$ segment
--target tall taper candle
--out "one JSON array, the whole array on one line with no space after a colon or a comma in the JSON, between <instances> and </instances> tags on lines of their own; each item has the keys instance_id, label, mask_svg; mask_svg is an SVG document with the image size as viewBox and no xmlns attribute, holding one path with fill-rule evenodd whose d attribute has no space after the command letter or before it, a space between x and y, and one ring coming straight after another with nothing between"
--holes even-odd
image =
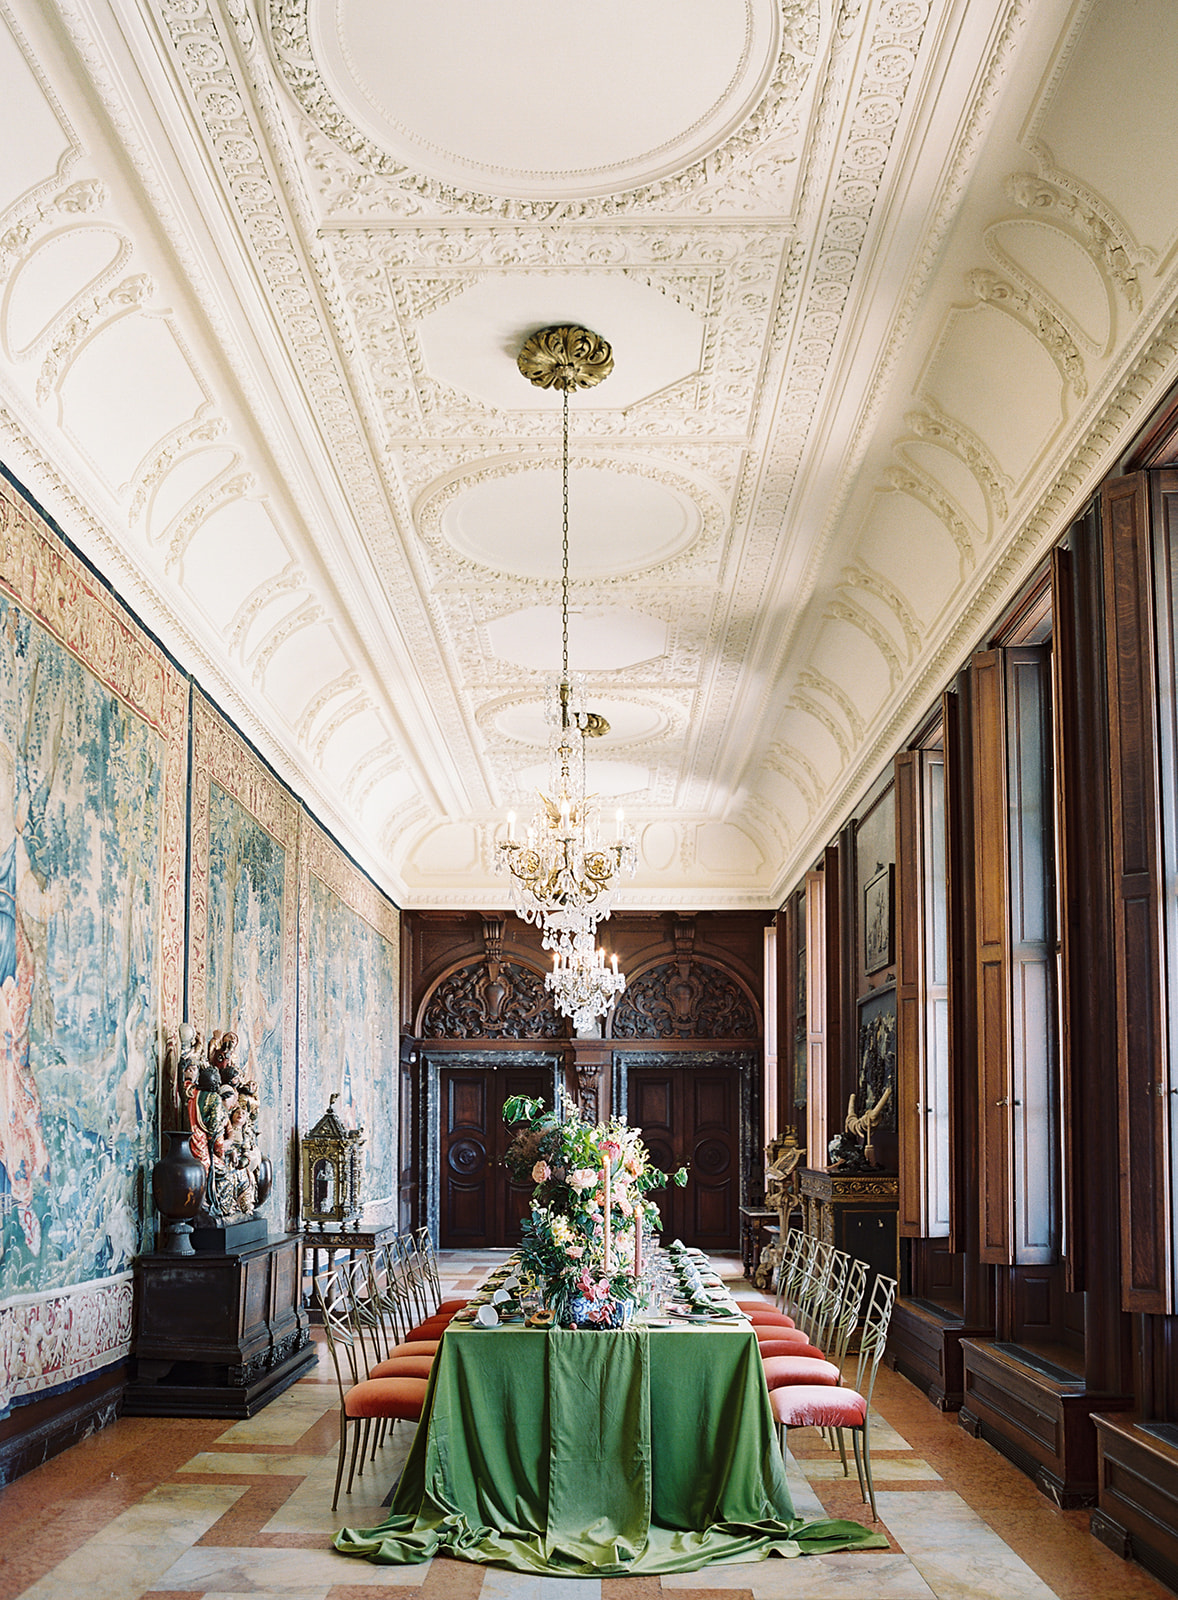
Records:
<instances>
[{"instance_id":1,"label":"tall taper candle","mask_svg":"<svg viewBox=\"0 0 1178 1600\"><path fill-rule=\"evenodd\" d=\"M607 1277L611 1275L612 1270L611 1257L611 1161L608 1153L605 1158L604 1173L604 1210L605 1214L604 1235L604 1272Z\"/></svg>"}]
</instances>

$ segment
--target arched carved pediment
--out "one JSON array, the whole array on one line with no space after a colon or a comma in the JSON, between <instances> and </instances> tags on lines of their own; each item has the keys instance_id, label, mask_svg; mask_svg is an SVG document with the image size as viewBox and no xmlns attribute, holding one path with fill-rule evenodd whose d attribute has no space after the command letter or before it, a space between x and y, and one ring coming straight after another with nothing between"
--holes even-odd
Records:
<instances>
[{"instance_id":1,"label":"arched carved pediment","mask_svg":"<svg viewBox=\"0 0 1178 1600\"><path fill-rule=\"evenodd\" d=\"M423 1038L469 1039L478 1038L552 1039L565 1037L565 1022L557 1013L542 975L516 962L477 960L462 966L441 978L424 1003L418 1035Z\"/></svg>"},{"instance_id":2,"label":"arched carved pediment","mask_svg":"<svg viewBox=\"0 0 1178 1600\"><path fill-rule=\"evenodd\" d=\"M709 960L694 957L688 962L674 959L650 968L631 979L613 1014L611 1033L613 1038L710 1038L756 1038L759 1029L755 1003L734 975Z\"/></svg>"}]
</instances>

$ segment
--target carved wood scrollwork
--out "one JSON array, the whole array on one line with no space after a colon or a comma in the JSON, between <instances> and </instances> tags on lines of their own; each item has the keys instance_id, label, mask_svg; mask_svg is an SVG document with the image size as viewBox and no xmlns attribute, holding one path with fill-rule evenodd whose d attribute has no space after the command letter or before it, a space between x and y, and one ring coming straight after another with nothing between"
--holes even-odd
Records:
<instances>
[{"instance_id":1,"label":"carved wood scrollwork","mask_svg":"<svg viewBox=\"0 0 1178 1600\"><path fill-rule=\"evenodd\" d=\"M565 1035L565 1022L556 1012L542 976L516 963L481 959L458 969L440 983L426 1006L421 1028L422 1038L481 1038L556 1039Z\"/></svg>"},{"instance_id":2,"label":"carved wood scrollwork","mask_svg":"<svg viewBox=\"0 0 1178 1600\"><path fill-rule=\"evenodd\" d=\"M652 968L633 979L615 1009L611 1031L614 1038L756 1038L757 1023L754 1005L739 984L719 966L681 952L676 959Z\"/></svg>"},{"instance_id":3,"label":"carved wood scrollwork","mask_svg":"<svg viewBox=\"0 0 1178 1600\"><path fill-rule=\"evenodd\" d=\"M599 1114L599 1073L597 1067L577 1069L577 1099L579 1108L583 1117L587 1122L597 1123Z\"/></svg>"}]
</instances>

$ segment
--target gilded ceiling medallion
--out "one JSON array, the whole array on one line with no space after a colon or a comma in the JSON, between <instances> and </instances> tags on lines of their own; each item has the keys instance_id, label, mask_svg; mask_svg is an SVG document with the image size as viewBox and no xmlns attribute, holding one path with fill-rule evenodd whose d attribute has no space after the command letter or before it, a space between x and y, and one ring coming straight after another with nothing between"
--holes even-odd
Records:
<instances>
[{"instance_id":1,"label":"gilded ceiling medallion","mask_svg":"<svg viewBox=\"0 0 1178 1600\"><path fill-rule=\"evenodd\" d=\"M524 344L518 357L519 371L536 387L561 391L594 387L610 375L614 366L610 344L582 327L565 325L546 328L531 336Z\"/></svg>"}]
</instances>

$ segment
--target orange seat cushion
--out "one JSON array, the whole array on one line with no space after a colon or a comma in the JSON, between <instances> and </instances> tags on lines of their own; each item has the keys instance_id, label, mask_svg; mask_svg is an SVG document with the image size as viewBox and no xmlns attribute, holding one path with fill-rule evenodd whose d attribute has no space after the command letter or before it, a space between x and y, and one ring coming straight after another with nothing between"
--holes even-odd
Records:
<instances>
[{"instance_id":1,"label":"orange seat cushion","mask_svg":"<svg viewBox=\"0 0 1178 1600\"><path fill-rule=\"evenodd\" d=\"M772 1340L781 1340L792 1341L797 1343L808 1342L807 1336L802 1330L775 1324L754 1325L754 1334L759 1343Z\"/></svg>"},{"instance_id":2,"label":"orange seat cushion","mask_svg":"<svg viewBox=\"0 0 1178 1600\"><path fill-rule=\"evenodd\" d=\"M751 1322L755 1325L775 1324L790 1327L796 1326L795 1319L783 1312L763 1304L759 1306L747 1305L741 1308Z\"/></svg>"},{"instance_id":3,"label":"orange seat cushion","mask_svg":"<svg viewBox=\"0 0 1178 1600\"><path fill-rule=\"evenodd\" d=\"M454 1298L441 1301L432 1315L451 1314L463 1308L469 1303L468 1298Z\"/></svg>"},{"instance_id":4,"label":"orange seat cushion","mask_svg":"<svg viewBox=\"0 0 1178 1600\"><path fill-rule=\"evenodd\" d=\"M366 1380L350 1388L345 1397L345 1411L348 1418L389 1418L415 1421L419 1419L428 1385L424 1378L412 1377L387 1377Z\"/></svg>"},{"instance_id":5,"label":"orange seat cushion","mask_svg":"<svg viewBox=\"0 0 1178 1600\"><path fill-rule=\"evenodd\" d=\"M825 1353L805 1340L804 1336L799 1340L776 1339L759 1342L759 1352L763 1360L772 1358L793 1356L825 1360Z\"/></svg>"},{"instance_id":6,"label":"orange seat cushion","mask_svg":"<svg viewBox=\"0 0 1178 1600\"><path fill-rule=\"evenodd\" d=\"M846 1427L863 1425L867 1412L866 1400L856 1391L842 1387L825 1387L817 1385L786 1385L772 1390L769 1397L775 1419L785 1426Z\"/></svg>"},{"instance_id":7,"label":"orange seat cushion","mask_svg":"<svg viewBox=\"0 0 1178 1600\"><path fill-rule=\"evenodd\" d=\"M414 1356L427 1355L433 1357L441 1343L440 1339L412 1340L399 1343L391 1348L389 1352L389 1357L402 1356Z\"/></svg>"},{"instance_id":8,"label":"orange seat cushion","mask_svg":"<svg viewBox=\"0 0 1178 1600\"><path fill-rule=\"evenodd\" d=\"M785 1385L818 1385L834 1387L840 1383L840 1369L833 1363L819 1357L801 1356L787 1354L766 1358L763 1363L766 1381L770 1391Z\"/></svg>"},{"instance_id":9,"label":"orange seat cushion","mask_svg":"<svg viewBox=\"0 0 1178 1600\"><path fill-rule=\"evenodd\" d=\"M401 1376L406 1377L429 1378L433 1363L433 1356L427 1354L403 1355L392 1356L373 1365L369 1372L369 1379Z\"/></svg>"},{"instance_id":10,"label":"orange seat cushion","mask_svg":"<svg viewBox=\"0 0 1178 1600\"><path fill-rule=\"evenodd\" d=\"M416 1325L410 1329L407 1335L407 1341L414 1341L434 1339L439 1338L448 1326L451 1320L451 1314L436 1315Z\"/></svg>"}]
</instances>

